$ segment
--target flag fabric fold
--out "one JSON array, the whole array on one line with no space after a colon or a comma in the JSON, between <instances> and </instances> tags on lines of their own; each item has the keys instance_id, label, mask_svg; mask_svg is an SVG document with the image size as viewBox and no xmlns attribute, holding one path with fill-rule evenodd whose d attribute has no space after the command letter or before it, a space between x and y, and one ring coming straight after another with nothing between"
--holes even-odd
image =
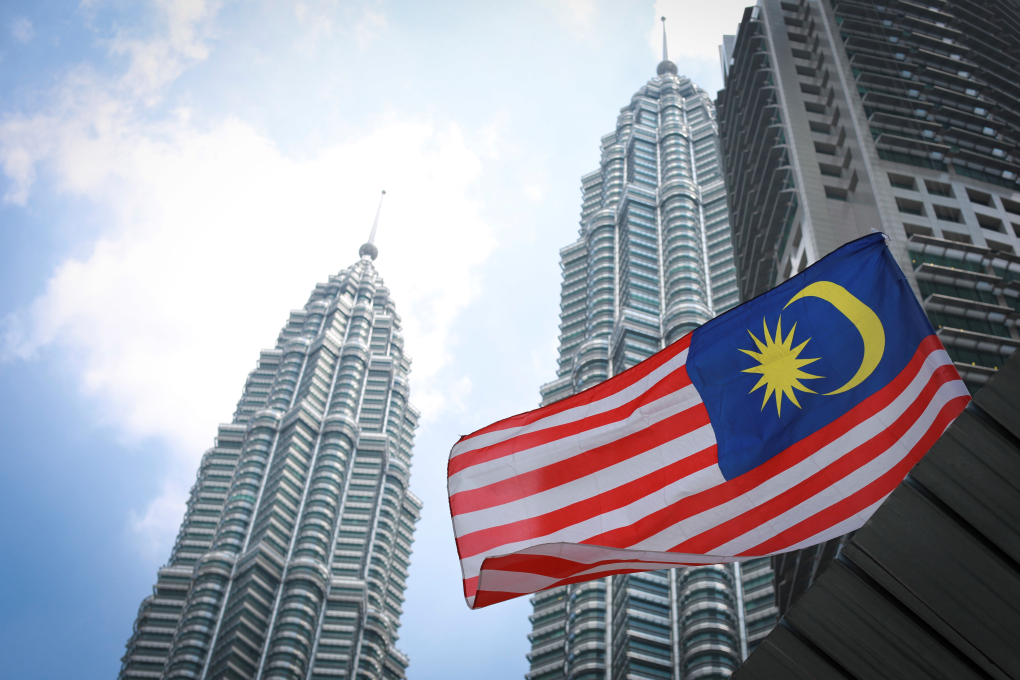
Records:
<instances>
[{"instance_id":1,"label":"flag fabric fold","mask_svg":"<svg viewBox=\"0 0 1020 680\"><path fill-rule=\"evenodd\" d=\"M807 547L859 528L968 403L970 395L879 233L846 245L785 283L711 321L636 366L600 384L548 406L503 420L461 438L450 451L448 493L467 604L474 609L541 590L616 574L745 559Z\"/></svg>"}]
</instances>

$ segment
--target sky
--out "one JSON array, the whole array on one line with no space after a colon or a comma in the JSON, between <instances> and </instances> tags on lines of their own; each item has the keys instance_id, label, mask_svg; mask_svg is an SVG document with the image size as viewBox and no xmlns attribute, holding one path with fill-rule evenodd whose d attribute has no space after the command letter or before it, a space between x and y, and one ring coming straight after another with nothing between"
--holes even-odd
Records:
<instances>
[{"instance_id":1,"label":"sky","mask_svg":"<svg viewBox=\"0 0 1020 680\"><path fill-rule=\"evenodd\" d=\"M415 540L399 646L411 658L410 679L519 678L526 672L530 605L525 597L472 613L464 603L446 500L444 463L457 436L537 405L539 386L554 377L560 276L557 251L577 239L581 176L597 168L599 138L614 130L617 113L653 74L661 55L661 15L667 16L670 56L682 72L712 94L722 87L717 44L735 30L747 0L445 2L209 0L7 0L0 7L0 462L0 666L11 679L115 678L137 609L169 555L201 454L212 445L217 423L228 422L260 349L272 347L290 309L302 307L315 284L353 263L371 226L380 190L388 191L379 225L377 266L395 298L412 364L411 401L422 411L410 487L426 503Z\"/></svg>"}]
</instances>

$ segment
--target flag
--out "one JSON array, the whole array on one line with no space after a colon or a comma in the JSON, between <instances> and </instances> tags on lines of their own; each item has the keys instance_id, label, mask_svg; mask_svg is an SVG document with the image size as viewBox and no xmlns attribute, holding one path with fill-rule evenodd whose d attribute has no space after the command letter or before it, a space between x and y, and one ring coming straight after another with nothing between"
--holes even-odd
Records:
<instances>
[{"instance_id":1,"label":"flag","mask_svg":"<svg viewBox=\"0 0 1020 680\"><path fill-rule=\"evenodd\" d=\"M461 438L451 451L448 467L449 500L467 604L474 609L537 591L616 574L746 559L807 547L860 528L963 409L971 397L879 233L849 243L772 290L716 318L637 365L589 389L542 408L503 420Z\"/></svg>"}]
</instances>

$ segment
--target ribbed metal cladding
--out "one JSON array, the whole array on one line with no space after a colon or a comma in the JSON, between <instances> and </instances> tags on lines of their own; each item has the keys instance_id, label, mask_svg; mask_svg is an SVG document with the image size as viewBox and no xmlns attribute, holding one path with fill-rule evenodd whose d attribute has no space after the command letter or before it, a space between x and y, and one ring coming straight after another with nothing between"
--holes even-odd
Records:
<instances>
[{"instance_id":1,"label":"ribbed metal cladding","mask_svg":"<svg viewBox=\"0 0 1020 680\"><path fill-rule=\"evenodd\" d=\"M863 527L859 529L734 676L742 680L828 679L887 680L906 678L1005 680L1020 677L1020 656L1016 649L1016 631L1020 629L1020 402L1020 359L1014 357L1002 367Z\"/></svg>"},{"instance_id":2,"label":"ribbed metal cladding","mask_svg":"<svg viewBox=\"0 0 1020 680\"><path fill-rule=\"evenodd\" d=\"M543 405L592 386L632 366L739 302L714 106L709 96L667 62L619 114L616 130L601 139L602 158L599 170L582 177L581 227L578 241L560 250L563 273L558 378L541 388ZM737 593L743 586L731 567L708 567L697 570L660 571L621 576L539 592L533 598L529 680L715 679L728 677L740 662L741 640L748 632L739 628ZM775 621L769 560L759 560L750 573L768 601L753 597L761 639Z\"/></svg>"},{"instance_id":3,"label":"ribbed metal cladding","mask_svg":"<svg viewBox=\"0 0 1020 680\"><path fill-rule=\"evenodd\" d=\"M404 677L409 661L396 647L414 529L422 504L408 489L413 437L419 414L408 402L409 358L404 354L399 315L369 255L315 289L304 309L292 313L273 350L264 351L247 381L232 423L220 426L215 446L204 455L176 544L166 567L161 569L153 595L142 602L119 678L286 678L291 680Z\"/></svg>"}]
</instances>

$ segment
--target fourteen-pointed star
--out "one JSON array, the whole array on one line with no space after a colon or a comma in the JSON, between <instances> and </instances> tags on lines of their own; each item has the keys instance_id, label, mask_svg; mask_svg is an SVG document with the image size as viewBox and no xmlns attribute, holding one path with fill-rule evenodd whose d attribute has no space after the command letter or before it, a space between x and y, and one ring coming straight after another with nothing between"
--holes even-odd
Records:
<instances>
[{"instance_id":1,"label":"fourteen-pointed star","mask_svg":"<svg viewBox=\"0 0 1020 680\"><path fill-rule=\"evenodd\" d=\"M762 410L770 397L775 392L777 416L781 416L782 398L784 394L796 407L801 408L795 395L794 390L817 394L799 381L803 379L818 379L824 377L804 373L800 368L818 360L818 358L804 359L797 358L810 338L791 350L796 323L785 339L781 335L781 317L777 323L775 340L771 337L766 323L763 318L764 344L748 331L760 351L740 350L758 361L760 365L743 370L743 372L760 374L761 378L749 392L753 392L763 386L767 387L762 404Z\"/></svg>"}]
</instances>

